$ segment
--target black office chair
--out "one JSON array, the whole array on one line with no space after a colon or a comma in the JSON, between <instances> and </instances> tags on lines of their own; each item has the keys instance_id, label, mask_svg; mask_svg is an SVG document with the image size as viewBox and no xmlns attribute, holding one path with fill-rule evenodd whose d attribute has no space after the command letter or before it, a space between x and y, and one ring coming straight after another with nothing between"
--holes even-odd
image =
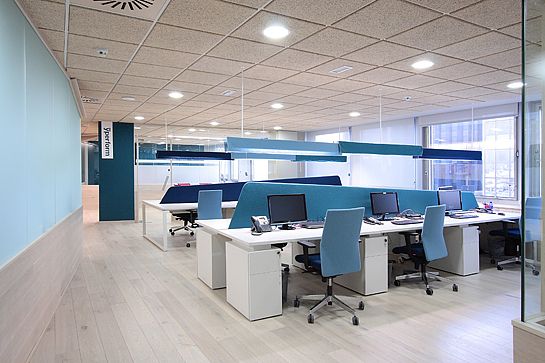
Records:
<instances>
[{"instance_id":1,"label":"black office chair","mask_svg":"<svg viewBox=\"0 0 545 363\"><path fill-rule=\"evenodd\" d=\"M284 250L282 249L286 247L288 243L276 243L278 244L273 244L270 246L277 248L278 248L282 251ZM290 269L288 264L282 263L281 262L281 267L283 268L285 272L289 272Z\"/></svg>"},{"instance_id":2,"label":"black office chair","mask_svg":"<svg viewBox=\"0 0 545 363\"><path fill-rule=\"evenodd\" d=\"M194 236L194 231L191 229L198 227L195 223L197 212L196 210L186 211L188 212L176 213L172 213L176 220L182 221L183 225L175 227L169 229L170 234L173 236L175 235L175 232L182 230L189 232L190 236Z\"/></svg>"}]
</instances>

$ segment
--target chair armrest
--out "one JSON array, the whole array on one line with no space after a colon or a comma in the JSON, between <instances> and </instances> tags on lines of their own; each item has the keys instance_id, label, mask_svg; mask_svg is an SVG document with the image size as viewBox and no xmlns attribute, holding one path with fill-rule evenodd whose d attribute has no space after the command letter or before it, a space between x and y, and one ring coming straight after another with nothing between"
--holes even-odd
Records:
<instances>
[{"instance_id":1,"label":"chair armrest","mask_svg":"<svg viewBox=\"0 0 545 363\"><path fill-rule=\"evenodd\" d=\"M313 242L302 240L303 241L298 241L297 243L302 246L308 248L316 248L316 244L313 243Z\"/></svg>"}]
</instances>

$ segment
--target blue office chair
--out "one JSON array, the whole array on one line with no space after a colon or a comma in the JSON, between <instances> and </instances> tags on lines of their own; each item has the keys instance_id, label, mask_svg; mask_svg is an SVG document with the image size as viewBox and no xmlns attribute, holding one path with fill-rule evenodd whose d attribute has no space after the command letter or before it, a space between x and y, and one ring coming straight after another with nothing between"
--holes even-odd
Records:
<instances>
[{"instance_id":1,"label":"blue office chair","mask_svg":"<svg viewBox=\"0 0 545 363\"><path fill-rule=\"evenodd\" d=\"M194 223L196 219L204 220L215 219L219 219L223 218L222 213L222 190L200 190L198 196L198 205L196 211L191 211L191 215L190 220L191 224L191 228L195 229L199 227L197 223ZM191 230L190 235L193 236L194 232L187 226L183 228ZM186 247L190 247L190 242L186 242Z\"/></svg>"},{"instance_id":2,"label":"blue office chair","mask_svg":"<svg viewBox=\"0 0 545 363\"><path fill-rule=\"evenodd\" d=\"M421 236L421 243L408 243L404 246L394 248L392 253L408 255L410 260L414 262L415 268L421 271L396 276L394 282L394 286L400 286L402 280L419 278L425 282L427 295L432 295L433 291L429 285L428 278L432 277L439 280L437 272L427 272L426 268L429 262L449 256L446 246L443 233L446 205L440 205L438 206L429 206L426 208ZM458 292L458 286L453 283L453 290Z\"/></svg>"},{"instance_id":3,"label":"blue office chair","mask_svg":"<svg viewBox=\"0 0 545 363\"><path fill-rule=\"evenodd\" d=\"M533 263L525 262L527 266L531 268L534 275L539 275L539 271L537 267L537 263L538 244L541 240L541 204L542 202L541 197L530 197L526 199L525 208L525 243L532 243L533 247ZM500 236L504 238L504 254L508 256L515 256L504 260L496 262L497 269L501 271L504 265L514 263L519 264L522 262L521 251L521 237L522 233L520 219L517 227L509 227L510 224L515 224L516 222L503 220L503 228L500 230L494 230L489 233L492 236ZM491 262L495 263L495 257L493 256Z\"/></svg>"},{"instance_id":4,"label":"blue office chair","mask_svg":"<svg viewBox=\"0 0 545 363\"><path fill-rule=\"evenodd\" d=\"M307 250L306 255L300 255L296 256L296 260L302 263L306 262L314 270L320 273L323 279L327 279L327 290L325 296L311 308L308 317L308 323L314 323L314 313L326 305L330 305L334 302L353 315L352 322L355 326L359 324L359 318L355 315L355 311L333 294L333 278L340 275L360 271L361 267L359 244L359 239L362 221L364 214L364 208L354 208L348 209L327 210L326 217L320 247L320 253L309 255ZM299 308L300 300L314 300L310 297L296 297L294 301L294 306ZM360 300L359 307L360 311L364 309L364 303Z\"/></svg>"}]
</instances>

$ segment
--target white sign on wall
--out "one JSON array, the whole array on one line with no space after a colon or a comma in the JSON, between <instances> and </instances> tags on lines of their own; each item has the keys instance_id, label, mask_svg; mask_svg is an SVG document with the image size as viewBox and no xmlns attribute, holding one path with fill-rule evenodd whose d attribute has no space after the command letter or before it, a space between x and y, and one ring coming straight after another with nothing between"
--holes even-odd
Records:
<instances>
[{"instance_id":1,"label":"white sign on wall","mask_svg":"<svg viewBox=\"0 0 545 363\"><path fill-rule=\"evenodd\" d=\"M113 146L114 148L113 139L113 127L112 122L107 122L101 121L101 155L102 159L113 159Z\"/></svg>"}]
</instances>

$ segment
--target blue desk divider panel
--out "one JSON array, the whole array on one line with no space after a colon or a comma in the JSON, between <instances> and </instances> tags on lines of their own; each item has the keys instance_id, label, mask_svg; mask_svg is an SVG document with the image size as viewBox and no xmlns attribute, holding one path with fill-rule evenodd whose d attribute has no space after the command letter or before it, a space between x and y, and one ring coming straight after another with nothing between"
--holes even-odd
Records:
<instances>
[{"instance_id":1,"label":"blue desk divider panel","mask_svg":"<svg viewBox=\"0 0 545 363\"><path fill-rule=\"evenodd\" d=\"M223 183L203 185L183 186L175 186L168 189L161 201L162 204L175 203L190 203L197 202L199 190L223 190L223 201L238 201L242 189L246 182L238 182L236 183ZM339 176L325 176L321 177L296 178L271 180L256 183L272 182L279 183L317 184L324 185L341 185L341 181Z\"/></svg>"},{"instance_id":2,"label":"blue desk divider panel","mask_svg":"<svg viewBox=\"0 0 545 363\"><path fill-rule=\"evenodd\" d=\"M250 227L250 216L255 215L268 215L267 196L274 194L293 194L302 193L306 194L307 212L308 220L318 220L323 219L328 209L365 207L366 215L371 215L370 193L375 192L390 191L397 192L401 211L409 208L423 214L427 206L438 204L437 191L421 190L389 189L354 187L340 186L267 183L260 183L248 182L243 188L229 228L241 228ZM464 209L477 208L477 203L473 193L463 192L462 196Z\"/></svg>"}]
</instances>

